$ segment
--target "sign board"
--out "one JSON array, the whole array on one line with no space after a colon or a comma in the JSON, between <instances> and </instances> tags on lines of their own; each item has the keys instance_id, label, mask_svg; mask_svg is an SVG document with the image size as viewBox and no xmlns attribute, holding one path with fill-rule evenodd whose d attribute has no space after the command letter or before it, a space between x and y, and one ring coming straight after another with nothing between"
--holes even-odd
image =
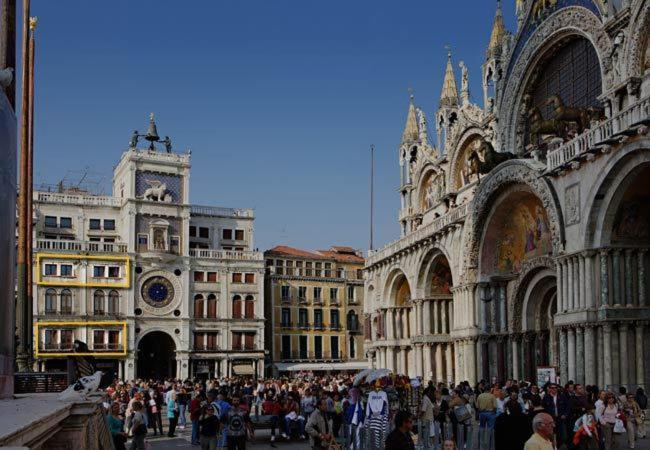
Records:
<instances>
[{"instance_id":1,"label":"sign board","mask_svg":"<svg viewBox=\"0 0 650 450\"><path fill-rule=\"evenodd\" d=\"M546 384L550 382L552 383L556 383L558 379L557 374L556 368L552 366L537 366L537 385L541 388Z\"/></svg>"}]
</instances>

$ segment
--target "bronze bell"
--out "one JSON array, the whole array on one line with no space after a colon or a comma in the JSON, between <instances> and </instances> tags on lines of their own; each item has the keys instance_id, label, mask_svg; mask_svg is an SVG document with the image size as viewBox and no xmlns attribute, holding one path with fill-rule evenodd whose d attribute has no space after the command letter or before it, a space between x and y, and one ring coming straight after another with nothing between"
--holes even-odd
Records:
<instances>
[{"instance_id":1,"label":"bronze bell","mask_svg":"<svg viewBox=\"0 0 650 450\"><path fill-rule=\"evenodd\" d=\"M149 125L145 139L151 142L152 143L159 140L159 137L157 131L156 125L154 121L154 115L152 112L150 116L150 121Z\"/></svg>"}]
</instances>

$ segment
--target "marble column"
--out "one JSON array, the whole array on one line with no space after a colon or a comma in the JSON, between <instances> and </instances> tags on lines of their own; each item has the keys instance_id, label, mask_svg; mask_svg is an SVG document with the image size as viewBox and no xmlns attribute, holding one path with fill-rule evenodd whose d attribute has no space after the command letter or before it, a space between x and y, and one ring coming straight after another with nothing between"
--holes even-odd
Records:
<instances>
[{"instance_id":1,"label":"marble column","mask_svg":"<svg viewBox=\"0 0 650 450\"><path fill-rule=\"evenodd\" d=\"M438 322L439 324L438 315L438 300L433 300L432 302L433 314L433 334L438 334L439 332L440 334Z\"/></svg>"},{"instance_id":2,"label":"marble column","mask_svg":"<svg viewBox=\"0 0 650 450\"><path fill-rule=\"evenodd\" d=\"M624 273L625 287L625 298L624 304L628 307L634 306L633 289L633 250L628 248L625 252L625 269Z\"/></svg>"},{"instance_id":3,"label":"marble column","mask_svg":"<svg viewBox=\"0 0 650 450\"><path fill-rule=\"evenodd\" d=\"M414 329L415 335L422 335L422 320L421 309L422 301L418 300L413 302L413 313L415 320L415 325Z\"/></svg>"},{"instance_id":4,"label":"marble column","mask_svg":"<svg viewBox=\"0 0 650 450\"><path fill-rule=\"evenodd\" d=\"M447 382L451 382L454 381L453 366L453 354L452 343L447 343L445 352L446 360L446 370Z\"/></svg>"},{"instance_id":5,"label":"marble column","mask_svg":"<svg viewBox=\"0 0 650 450\"><path fill-rule=\"evenodd\" d=\"M635 339L636 361L636 384L640 386L645 386L645 370L644 361L645 357L644 348L644 322L640 322L635 324Z\"/></svg>"},{"instance_id":6,"label":"marble column","mask_svg":"<svg viewBox=\"0 0 650 450\"><path fill-rule=\"evenodd\" d=\"M423 335L431 335L431 309L430 311L431 303L429 300L424 300L422 304L423 312Z\"/></svg>"},{"instance_id":7,"label":"marble column","mask_svg":"<svg viewBox=\"0 0 650 450\"><path fill-rule=\"evenodd\" d=\"M436 382L445 382L444 376L443 363L443 357L442 352L443 354L442 344L435 344L435 356L436 366L435 370L436 374Z\"/></svg>"},{"instance_id":8,"label":"marble column","mask_svg":"<svg viewBox=\"0 0 650 450\"><path fill-rule=\"evenodd\" d=\"M563 307L562 311L564 312L569 311L570 307L570 302L569 279L569 272L568 259L564 258L561 262L562 272L562 287Z\"/></svg>"},{"instance_id":9,"label":"marble column","mask_svg":"<svg viewBox=\"0 0 650 450\"><path fill-rule=\"evenodd\" d=\"M604 335L603 328L599 326L595 326L596 337L597 351L596 355L597 359L597 383L596 383L599 387L604 388Z\"/></svg>"},{"instance_id":10,"label":"marble column","mask_svg":"<svg viewBox=\"0 0 650 450\"><path fill-rule=\"evenodd\" d=\"M612 364L611 332L612 332L610 324L606 324L602 326L603 334L603 359L604 381L602 388L606 390L611 388L613 383Z\"/></svg>"},{"instance_id":11,"label":"marble column","mask_svg":"<svg viewBox=\"0 0 650 450\"><path fill-rule=\"evenodd\" d=\"M386 311L386 335L387 339L395 339L394 322L393 318L394 314L394 310L390 309L389 309L387 310Z\"/></svg>"},{"instance_id":12,"label":"marble column","mask_svg":"<svg viewBox=\"0 0 650 450\"><path fill-rule=\"evenodd\" d=\"M580 309L580 284L579 261L579 257L573 255L572 259L573 273L573 288L574 294L573 296L574 300L573 309L576 310Z\"/></svg>"},{"instance_id":13,"label":"marble column","mask_svg":"<svg viewBox=\"0 0 650 450\"><path fill-rule=\"evenodd\" d=\"M578 259L579 275L579 307L582 311L586 308L585 277L585 261L583 256L580 255L576 258Z\"/></svg>"},{"instance_id":14,"label":"marble column","mask_svg":"<svg viewBox=\"0 0 650 450\"><path fill-rule=\"evenodd\" d=\"M472 338L469 341L466 347L466 353L468 354L467 365L466 363L467 370L466 377L472 387L478 380L477 374L476 357L476 340Z\"/></svg>"},{"instance_id":15,"label":"marble column","mask_svg":"<svg viewBox=\"0 0 650 450\"><path fill-rule=\"evenodd\" d=\"M422 344L416 344L415 347L415 371L416 375L422 377L424 380L423 359L423 349Z\"/></svg>"},{"instance_id":16,"label":"marble column","mask_svg":"<svg viewBox=\"0 0 650 450\"><path fill-rule=\"evenodd\" d=\"M413 375L413 367L410 367L409 362L409 357L408 359L410 349L409 348L404 346L405 347L401 347L402 367L403 367L402 372L402 373L406 375L411 376Z\"/></svg>"},{"instance_id":17,"label":"marble column","mask_svg":"<svg viewBox=\"0 0 650 450\"><path fill-rule=\"evenodd\" d=\"M591 325L586 325L584 332L584 347L585 369L584 385L593 385L597 384L596 361L596 352L594 331L594 327Z\"/></svg>"},{"instance_id":18,"label":"marble column","mask_svg":"<svg viewBox=\"0 0 650 450\"><path fill-rule=\"evenodd\" d=\"M620 379L620 385L628 387L629 382L629 361L630 357L628 353L628 329L629 327L627 323L619 324L619 357Z\"/></svg>"},{"instance_id":19,"label":"marble column","mask_svg":"<svg viewBox=\"0 0 650 450\"><path fill-rule=\"evenodd\" d=\"M576 382L578 383L585 384L585 363L584 340L584 333L582 327L578 326L576 329Z\"/></svg>"},{"instance_id":20,"label":"marble column","mask_svg":"<svg viewBox=\"0 0 650 450\"><path fill-rule=\"evenodd\" d=\"M613 251L612 264L613 292L614 302L614 306L621 306L621 265L620 261L621 257L621 251L617 249Z\"/></svg>"},{"instance_id":21,"label":"marble column","mask_svg":"<svg viewBox=\"0 0 650 450\"><path fill-rule=\"evenodd\" d=\"M431 362L432 360L431 356L432 349L431 344L425 344L423 348L423 379L425 383L432 379L432 366Z\"/></svg>"},{"instance_id":22,"label":"marble column","mask_svg":"<svg viewBox=\"0 0 650 450\"><path fill-rule=\"evenodd\" d=\"M481 330L484 334L488 332L489 316L489 304L485 299L489 295L489 291L490 287L484 285L480 287L481 291L480 301L481 311Z\"/></svg>"},{"instance_id":23,"label":"marble column","mask_svg":"<svg viewBox=\"0 0 650 450\"><path fill-rule=\"evenodd\" d=\"M386 361L385 368L386 368L394 372L396 371L395 362L394 347L389 345L386 349Z\"/></svg>"},{"instance_id":24,"label":"marble column","mask_svg":"<svg viewBox=\"0 0 650 450\"><path fill-rule=\"evenodd\" d=\"M638 268L637 267L638 292L638 304L642 307L647 306L646 295L646 291L647 287L645 281L645 255L646 249L641 249L637 254L637 262Z\"/></svg>"},{"instance_id":25,"label":"marble column","mask_svg":"<svg viewBox=\"0 0 650 450\"><path fill-rule=\"evenodd\" d=\"M440 303L440 320L441 318L440 333L443 334L448 334L450 326L448 322L447 321L447 308L448 304L449 304L447 300L442 300L438 303Z\"/></svg>"},{"instance_id":26,"label":"marble column","mask_svg":"<svg viewBox=\"0 0 650 450\"><path fill-rule=\"evenodd\" d=\"M507 332L507 321L506 308L507 304L506 295L506 284L499 284L499 307L500 329L501 332Z\"/></svg>"},{"instance_id":27,"label":"marble column","mask_svg":"<svg viewBox=\"0 0 650 450\"><path fill-rule=\"evenodd\" d=\"M512 350L512 359L513 377L516 381L520 379L519 366L519 347L518 336L513 335L511 340Z\"/></svg>"},{"instance_id":28,"label":"marble column","mask_svg":"<svg viewBox=\"0 0 650 450\"><path fill-rule=\"evenodd\" d=\"M576 380L576 351L575 332L573 328L569 328L567 331L567 339L568 361L568 374L569 380Z\"/></svg>"},{"instance_id":29,"label":"marble column","mask_svg":"<svg viewBox=\"0 0 650 450\"><path fill-rule=\"evenodd\" d=\"M601 249L600 252L600 307L608 306L610 304L609 299L609 278L608 255L608 249Z\"/></svg>"},{"instance_id":30,"label":"marble column","mask_svg":"<svg viewBox=\"0 0 650 450\"><path fill-rule=\"evenodd\" d=\"M556 261L556 273L557 295L557 306L558 312L564 312L564 307L563 303L564 299L562 294L563 294L562 284L563 280L562 271L562 265L560 261Z\"/></svg>"},{"instance_id":31,"label":"marble column","mask_svg":"<svg viewBox=\"0 0 650 450\"><path fill-rule=\"evenodd\" d=\"M583 255L585 262L585 286L586 308L589 309L595 308L596 302L595 296L593 288L594 287L593 270L593 254L590 252L585 252Z\"/></svg>"},{"instance_id":32,"label":"marble column","mask_svg":"<svg viewBox=\"0 0 650 450\"><path fill-rule=\"evenodd\" d=\"M568 355L567 332L565 329L560 329L559 333L560 335L559 343L560 345L560 372L562 379L565 383L569 378L568 371Z\"/></svg>"},{"instance_id":33,"label":"marble column","mask_svg":"<svg viewBox=\"0 0 650 450\"><path fill-rule=\"evenodd\" d=\"M568 278L568 288L569 292L568 297L569 302L568 303L568 310L572 312L575 308L575 303L574 301L576 293L575 294L574 273L573 263L573 259L574 258L570 257L566 259L567 264Z\"/></svg>"}]
</instances>

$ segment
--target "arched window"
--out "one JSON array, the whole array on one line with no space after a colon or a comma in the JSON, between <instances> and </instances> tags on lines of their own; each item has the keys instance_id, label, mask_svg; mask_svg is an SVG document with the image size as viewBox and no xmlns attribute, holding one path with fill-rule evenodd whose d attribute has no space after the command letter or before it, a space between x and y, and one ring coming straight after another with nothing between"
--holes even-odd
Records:
<instances>
[{"instance_id":1,"label":"arched window","mask_svg":"<svg viewBox=\"0 0 650 450\"><path fill-rule=\"evenodd\" d=\"M98 290L94 292L93 304L94 314L97 315L103 315L105 312L105 295L103 291L99 290Z\"/></svg>"},{"instance_id":2,"label":"arched window","mask_svg":"<svg viewBox=\"0 0 650 450\"><path fill-rule=\"evenodd\" d=\"M357 331L359 327L358 317L356 313L354 311L350 311L347 315L347 327L348 331Z\"/></svg>"},{"instance_id":3,"label":"arched window","mask_svg":"<svg viewBox=\"0 0 650 450\"><path fill-rule=\"evenodd\" d=\"M61 292L61 305L60 310L61 314L72 314L72 292L68 289L63 289Z\"/></svg>"},{"instance_id":4,"label":"arched window","mask_svg":"<svg viewBox=\"0 0 650 450\"><path fill-rule=\"evenodd\" d=\"M245 301L245 318L254 318L255 312L255 300L253 296L251 295L247 295Z\"/></svg>"},{"instance_id":5,"label":"arched window","mask_svg":"<svg viewBox=\"0 0 650 450\"><path fill-rule=\"evenodd\" d=\"M45 293L45 314L52 313L56 313L57 305L57 292L53 289L47 289Z\"/></svg>"},{"instance_id":6,"label":"arched window","mask_svg":"<svg viewBox=\"0 0 650 450\"><path fill-rule=\"evenodd\" d=\"M108 295L108 313L111 314L115 314L119 313L119 295L117 291L115 290L111 290Z\"/></svg>"},{"instance_id":7,"label":"arched window","mask_svg":"<svg viewBox=\"0 0 650 450\"><path fill-rule=\"evenodd\" d=\"M232 304L233 302L232 311L233 309L232 317L236 319L242 318L242 300L240 295L236 295L233 297Z\"/></svg>"},{"instance_id":8,"label":"arched window","mask_svg":"<svg viewBox=\"0 0 650 450\"><path fill-rule=\"evenodd\" d=\"M198 294L194 296L194 317L197 318L203 318L204 316L204 299L203 295L199 294Z\"/></svg>"},{"instance_id":9,"label":"arched window","mask_svg":"<svg viewBox=\"0 0 650 450\"><path fill-rule=\"evenodd\" d=\"M216 318L217 316L217 299L215 294L209 294L207 298L207 317L210 318Z\"/></svg>"}]
</instances>

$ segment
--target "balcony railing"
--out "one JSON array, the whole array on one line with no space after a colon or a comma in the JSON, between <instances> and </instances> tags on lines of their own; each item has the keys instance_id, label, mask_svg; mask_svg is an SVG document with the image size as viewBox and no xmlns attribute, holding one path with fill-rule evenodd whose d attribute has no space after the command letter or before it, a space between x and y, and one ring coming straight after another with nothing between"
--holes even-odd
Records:
<instances>
[{"instance_id":1,"label":"balcony railing","mask_svg":"<svg viewBox=\"0 0 650 450\"><path fill-rule=\"evenodd\" d=\"M73 349L73 343L57 343L47 342L41 344L41 350L44 351L72 351Z\"/></svg>"},{"instance_id":2,"label":"balcony railing","mask_svg":"<svg viewBox=\"0 0 650 450\"><path fill-rule=\"evenodd\" d=\"M366 267L372 266L380 261L421 241L428 238L443 229L463 220L467 214L469 202L456 207L443 216L435 219L430 223L407 235L389 244L378 250L370 252L366 261Z\"/></svg>"},{"instance_id":3,"label":"balcony railing","mask_svg":"<svg viewBox=\"0 0 650 450\"><path fill-rule=\"evenodd\" d=\"M117 343L94 343L93 346L93 350L102 351L115 351L122 350L123 348L121 344Z\"/></svg>"},{"instance_id":4,"label":"balcony railing","mask_svg":"<svg viewBox=\"0 0 650 450\"><path fill-rule=\"evenodd\" d=\"M37 202L45 203L66 204L88 206L97 206L120 207L123 205L124 199L116 197L87 195L78 194L56 193L45 192L39 191L35 191L33 194L33 200Z\"/></svg>"},{"instance_id":5,"label":"balcony railing","mask_svg":"<svg viewBox=\"0 0 650 450\"><path fill-rule=\"evenodd\" d=\"M322 323L315 323L314 326L314 330L323 330L325 329L325 325Z\"/></svg>"},{"instance_id":6,"label":"balcony railing","mask_svg":"<svg viewBox=\"0 0 650 450\"><path fill-rule=\"evenodd\" d=\"M293 325L291 321L283 321L280 326L280 327L284 329L288 329L292 328Z\"/></svg>"},{"instance_id":7,"label":"balcony railing","mask_svg":"<svg viewBox=\"0 0 650 450\"><path fill-rule=\"evenodd\" d=\"M198 344L200 345L194 345L194 351L218 351L219 349L219 347L215 345L215 346L204 345Z\"/></svg>"},{"instance_id":8,"label":"balcony railing","mask_svg":"<svg viewBox=\"0 0 650 450\"><path fill-rule=\"evenodd\" d=\"M257 350L256 346L254 345L233 345L232 348L232 350L239 351L253 351Z\"/></svg>"},{"instance_id":9,"label":"balcony railing","mask_svg":"<svg viewBox=\"0 0 650 450\"><path fill-rule=\"evenodd\" d=\"M234 251L228 250L206 249L196 249L190 249L189 253L191 257L206 259L233 260L244 261L263 261L263 252L247 251Z\"/></svg>"},{"instance_id":10,"label":"balcony railing","mask_svg":"<svg viewBox=\"0 0 650 450\"><path fill-rule=\"evenodd\" d=\"M192 215L197 215L213 217L227 217L252 218L254 217L254 213L253 209L241 209L218 207L204 206L196 205L192 205L190 211Z\"/></svg>"},{"instance_id":11,"label":"balcony railing","mask_svg":"<svg viewBox=\"0 0 650 450\"><path fill-rule=\"evenodd\" d=\"M564 143L556 149L549 152L547 156L547 170L550 172L556 170L560 167L601 146L617 142L614 138L618 135L623 135L630 127L648 120L650 116L650 97L646 97L630 106L612 117L593 127L585 131L571 140Z\"/></svg>"},{"instance_id":12,"label":"balcony railing","mask_svg":"<svg viewBox=\"0 0 650 450\"><path fill-rule=\"evenodd\" d=\"M93 252L116 253L123 253L127 252L127 244L123 243L96 242L92 241L59 240L46 239L37 239L35 248L40 251L55 251L78 252Z\"/></svg>"},{"instance_id":13,"label":"balcony railing","mask_svg":"<svg viewBox=\"0 0 650 450\"><path fill-rule=\"evenodd\" d=\"M330 330L332 330L336 331L341 329L341 325L339 324L330 324L329 327Z\"/></svg>"},{"instance_id":14,"label":"balcony railing","mask_svg":"<svg viewBox=\"0 0 650 450\"><path fill-rule=\"evenodd\" d=\"M311 326L309 322L299 322L298 324L298 328L302 330L309 330Z\"/></svg>"}]
</instances>

